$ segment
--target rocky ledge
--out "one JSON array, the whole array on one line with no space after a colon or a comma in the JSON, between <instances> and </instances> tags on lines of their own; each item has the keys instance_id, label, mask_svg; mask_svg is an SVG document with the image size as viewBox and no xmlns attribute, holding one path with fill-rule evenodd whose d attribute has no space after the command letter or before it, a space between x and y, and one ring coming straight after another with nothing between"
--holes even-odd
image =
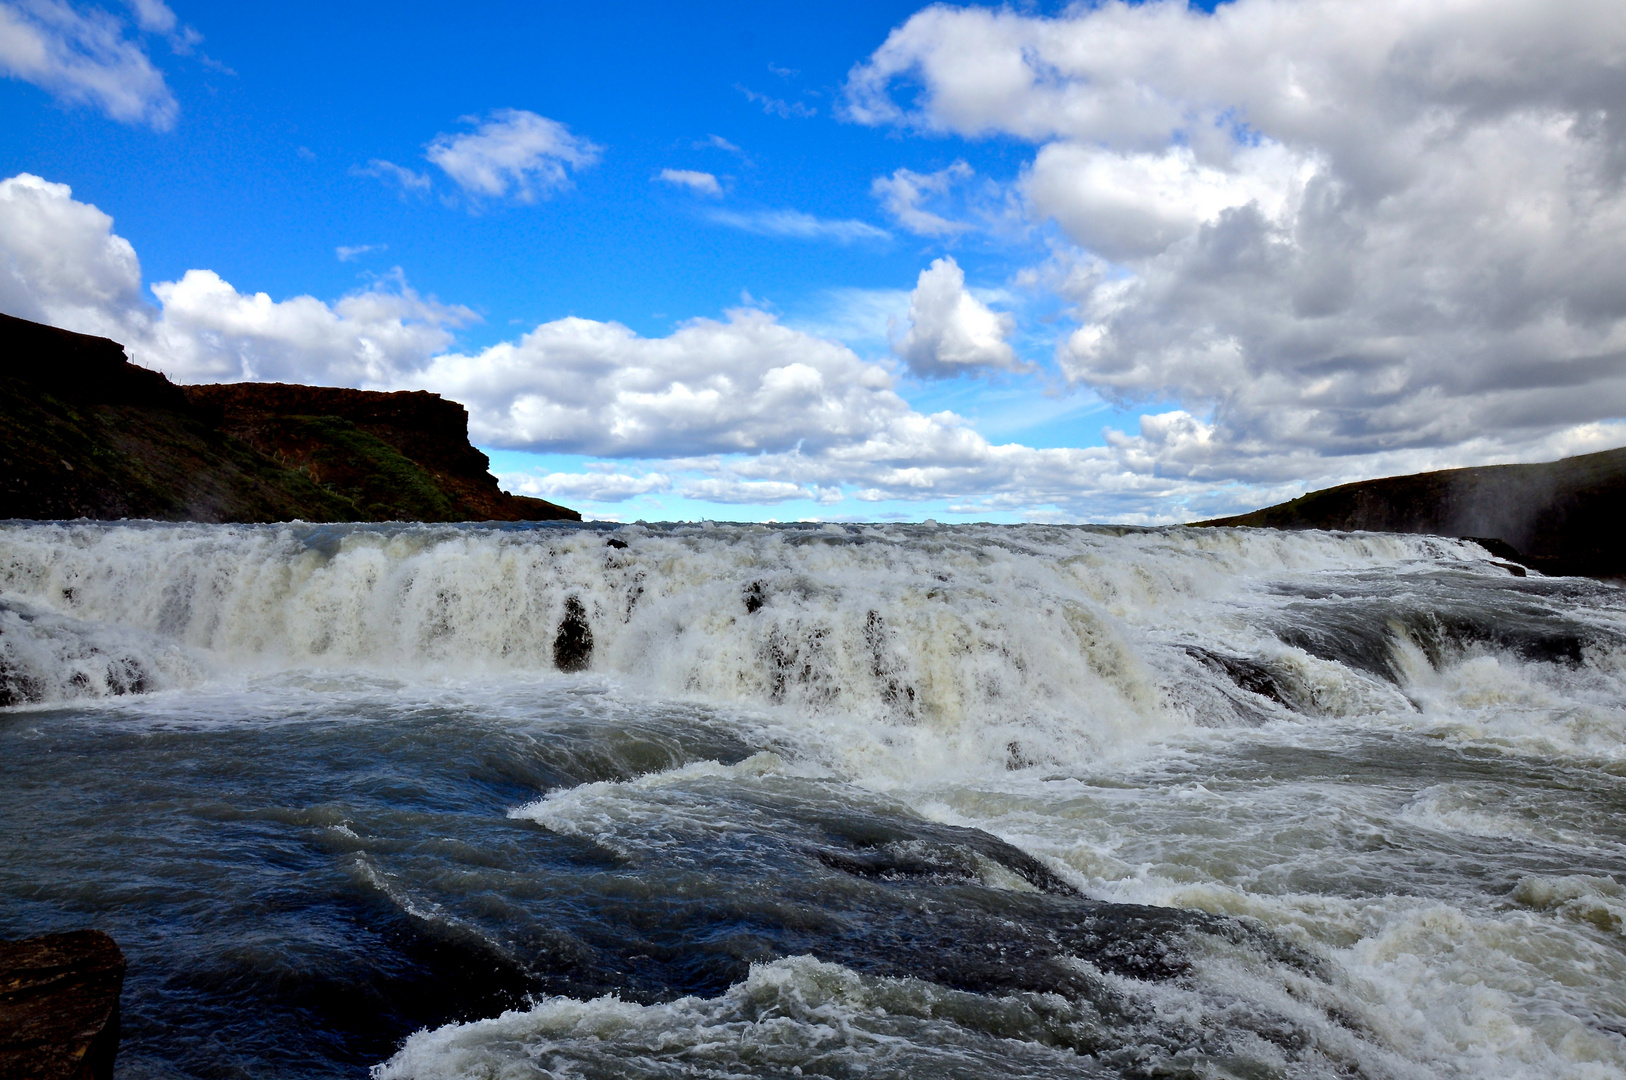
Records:
<instances>
[{"instance_id":1,"label":"rocky ledge","mask_svg":"<svg viewBox=\"0 0 1626 1080\"><path fill-rule=\"evenodd\" d=\"M0 518L140 518L213 522L314 521L519 521L580 520L579 513L545 501L501 492L485 455L468 443L468 414L462 405L422 391L389 393L266 383L176 386L161 374L129 363L119 343L0 315Z\"/></svg>"},{"instance_id":2,"label":"rocky ledge","mask_svg":"<svg viewBox=\"0 0 1626 1080\"><path fill-rule=\"evenodd\" d=\"M102 932L83 930L16 941L0 941L0 1075L11 1080L111 1080L119 1039L119 1001L125 973L125 960L114 940Z\"/></svg>"},{"instance_id":3,"label":"rocky ledge","mask_svg":"<svg viewBox=\"0 0 1626 1080\"><path fill-rule=\"evenodd\" d=\"M1626 452L1624 448L1537 464L1489 466L1423 473L1358 482L1313 492L1294 500L1238 516L1195 523L1201 526L1244 526L1281 529L1359 530L1444 535L1476 540L1496 554L1549 574L1626 577Z\"/></svg>"}]
</instances>

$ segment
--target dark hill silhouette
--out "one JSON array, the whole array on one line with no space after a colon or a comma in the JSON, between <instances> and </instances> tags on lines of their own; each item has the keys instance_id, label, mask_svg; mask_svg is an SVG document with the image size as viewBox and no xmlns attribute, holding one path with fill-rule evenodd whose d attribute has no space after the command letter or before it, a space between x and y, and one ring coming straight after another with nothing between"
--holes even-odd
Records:
<instances>
[{"instance_id":1,"label":"dark hill silhouette","mask_svg":"<svg viewBox=\"0 0 1626 1080\"><path fill-rule=\"evenodd\" d=\"M1320 490L1290 501L1242 515L1194 523L1200 526L1244 526L1293 530L1310 529L1419 533L1480 539L1495 553L1548 573L1613 577L1626 576L1626 447L1539 464L1505 465L1449 470L1363 481Z\"/></svg>"},{"instance_id":2,"label":"dark hill silhouette","mask_svg":"<svg viewBox=\"0 0 1626 1080\"><path fill-rule=\"evenodd\" d=\"M0 314L0 519L141 518L211 522L320 521L581 520L576 511L501 491L484 454L468 443L466 410L461 405L423 391L390 393L257 383L178 387L161 374L129 363L120 344Z\"/></svg>"}]
</instances>

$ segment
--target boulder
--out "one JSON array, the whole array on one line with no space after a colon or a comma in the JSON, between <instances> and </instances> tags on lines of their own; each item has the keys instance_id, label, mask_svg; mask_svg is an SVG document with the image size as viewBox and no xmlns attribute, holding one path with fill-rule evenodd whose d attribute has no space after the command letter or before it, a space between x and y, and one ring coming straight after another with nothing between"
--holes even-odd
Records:
<instances>
[{"instance_id":1,"label":"boulder","mask_svg":"<svg viewBox=\"0 0 1626 1080\"><path fill-rule=\"evenodd\" d=\"M111 1080L119 1038L119 1003L126 967L123 954L111 937L98 931L82 930L0 943L0 1076L12 1080Z\"/></svg>"}]
</instances>

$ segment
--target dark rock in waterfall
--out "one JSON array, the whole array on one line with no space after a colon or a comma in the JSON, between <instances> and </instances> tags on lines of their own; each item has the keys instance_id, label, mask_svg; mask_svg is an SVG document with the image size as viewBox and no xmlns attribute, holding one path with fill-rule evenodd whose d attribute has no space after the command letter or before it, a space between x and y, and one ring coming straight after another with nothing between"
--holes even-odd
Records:
<instances>
[{"instance_id":1,"label":"dark rock in waterfall","mask_svg":"<svg viewBox=\"0 0 1626 1080\"><path fill-rule=\"evenodd\" d=\"M111 1080L119 1039L119 1000L125 973L125 958L112 938L98 931L84 930L0 943L0 1075L12 1080Z\"/></svg>"},{"instance_id":2,"label":"dark rock in waterfall","mask_svg":"<svg viewBox=\"0 0 1626 1080\"><path fill-rule=\"evenodd\" d=\"M559 670L569 672L585 670L590 664L594 645L593 636L584 607L578 598L572 596L566 600L564 616L559 625L553 644L554 661Z\"/></svg>"}]
</instances>

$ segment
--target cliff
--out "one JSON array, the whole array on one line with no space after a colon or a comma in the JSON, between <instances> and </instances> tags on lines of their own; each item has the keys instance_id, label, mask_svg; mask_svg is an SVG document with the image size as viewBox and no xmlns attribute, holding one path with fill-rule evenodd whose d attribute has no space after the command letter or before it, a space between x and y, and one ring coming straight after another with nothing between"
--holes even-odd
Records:
<instances>
[{"instance_id":1,"label":"cliff","mask_svg":"<svg viewBox=\"0 0 1626 1080\"><path fill-rule=\"evenodd\" d=\"M468 443L466 409L425 392L389 393L252 383L194 387L177 387L161 374L129 363L118 343L0 315L0 518L142 518L197 521L580 520L580 514L548 502L505 494L488 471L488 459Z\"/></svg>"},{"instance_id":2,"label":"cliff","mask_svg":"<svg viewBox=\"0 0 1626 1080\"><path fill-rule=\"evenodd\" d=\"M1368 530L1482 538L1503 542L1515 551L1493 550L1546 573L1618 577L1626 574L1626 450L1622 448L1540 464L1491 466L1432 472L1358 482L1313 492L1291 501L1238 516L1195 523L1200 526L1245 526L1282 529Z\"/></svg>"}]
</instances>

